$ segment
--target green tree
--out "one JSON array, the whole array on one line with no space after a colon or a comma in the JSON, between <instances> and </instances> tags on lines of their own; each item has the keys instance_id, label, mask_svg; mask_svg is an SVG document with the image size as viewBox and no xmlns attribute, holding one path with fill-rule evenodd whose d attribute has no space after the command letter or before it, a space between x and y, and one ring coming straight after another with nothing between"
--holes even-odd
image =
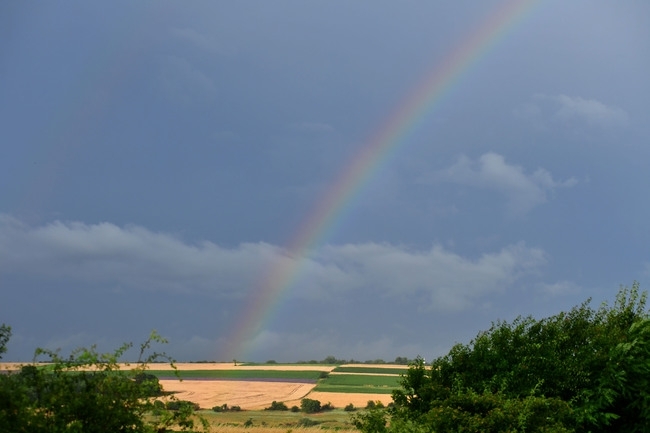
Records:
<instances>
[{"instance_id":1,"label":"green tree","mask_svg":"<svg viewBox=\"0 0 650 433\"><path fill-rule=\"evenodd\" d=\"M540 320L530 317L520 317L512 322L498 321L486 331L481 332L468 344L457 344L445 355L433 361L429 369L419 357L410 364L408 372L402 376L401 388L393 393L395 407L390 413L389 430L393 433L416 426L438 433L452 431L477 432L650 432L650 320L646 307L647 294L639 291L639 284L635 282L631 289L620 288L614 305L603 304L597 309L590 307L590 300L566 312ZM379 415L356 418L362 426L365 422L377 424Z\"/></svg>"},{"instance_id":2,"label":"green tree","mask_svg":"<svg viewBox=\"0 0 650 433\"><path fill-rule=\"evenodd\" d=\"M6 352L7 350L6 345L8 342L11 336L11 327L10 327L3 323L0 327L0 359L2 359L2 354Z\"/></svg>"},{"instance_id":3,"label":"green tree","mask_svg":"<svg viewBox=\"0 0 650 433\"><path fill-rule=\"evenodd\" d=\"M316 400L307 398L303 398L301 401L301 410L306 413L316 413L320 411L321 409L321 404L319 400Z\"/></svg>"},{"instance_id":4,"label":"green tree","mask_svg":"<svg viewBox=\"0 0 650 433\"><path fill-rule=\"evenodd\" d=\"M32 365L23 366L19 374L0 375L0 430L16 432L94 433L107 432L161 432L175 426L185 430L194 428L194 407L186 405L173 411L155 404L155 397L160 391L157 380L153 380L144 372L150 362L165 359L173 365L173 360L163 353L150 353L151 343L166 343L155 331L147 341L140 346L140 356L137 363L129 370L120 369L118 361L132 345L127 343L112 353L99 354L94 347L76 350L66 358L53 351L37 349L35 359L45 356L50 364L45 368Z\"/></svg>"}]
</instances>

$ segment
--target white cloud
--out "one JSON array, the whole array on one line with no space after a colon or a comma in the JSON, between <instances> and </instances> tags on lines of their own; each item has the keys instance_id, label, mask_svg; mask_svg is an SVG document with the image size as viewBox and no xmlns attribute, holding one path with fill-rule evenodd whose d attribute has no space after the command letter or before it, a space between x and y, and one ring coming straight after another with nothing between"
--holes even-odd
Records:
<instances>
[{"instance_id":1,"label":"white cloud","mask_svg":"<svg viewBox=\"0 0 650 433\"><path fill-rule=\"evenodd\" d=\"M569 124L585 124L593 127L597 126L602 128L619 127L624 127L628 125L630 120L626 111L618 107L609 105L594 99L585 99L581 97L573 97L562 94L557 95L535 94L531 101L514 110L516 116L530 121L537 127L543 128L550 122Z\"/></svg>"},{"instance_id":2,"label":"white cloud","mask_svg":"<svg viewBox=\"0 0 650 433\"><path fill-rule=\"evenodd\" d=\"M311 266L324 268L321 275L328 276L326 291L357 288L371 288L376 295L407 299L418 297L426 299L428 304L421 306L426 309L445 310L462 310L478 304L482 298L489 294L503 292L521 277L537 271L546 261L544 252L540 249L527 247L522 243L508 246L496 252L486 253L475 259L460 256L438 245L423 251L413 251L406 248L388 244L367 243L338 246L326 246L319 251ZM310 278L319 273L309 272Z\"/></svg>"},{"instance_id":3,"label":"white cloud","mask_svg":"<svg viewBox=\"0 0 650 433\"><path fill-rule=\"evenodd\" d=\"M543 250L527 247L522 243L508 246L473 259L461 256L438 245L427 250L415 251L396 245L372 243L323 246L307 259L294 258L278 247L263 243L245 243L233 248L226 248L207 241L191 244L169 234L153 232L138 226L119 227L110 223L89 224L57 221L33 228L8 215L0 215L0 274L18 277L80 282L92 289L119 287L123 290L166 291L176 293L205 293L231 297L252 290L269 266L282 266L291 270L300 270L300 289L289 295L302 298L326 300L332 296L351 291L372 292L374 296L401 300L426 299L423 308L442 310L461 310L479 304L482 298L492 293L501 293L522 277L538 271L546 260Z\"/></svg>"},{"instance_id":4,"label":"white cloud","mask_svg":"<svg viewBox=\"0 0 650 433\"><path fill-rule=\"evenodd\" d=\"M566 121L577 119L593 125L608 126L626 126L629 121L627 113L618 107L608 106L596 100L577 97L570 97L565 95L545 97L558 103L560 107L555 114L556 118Z\"/></svg>"},{"instance_id":5,"label":"white cloud","mask_svg":"<svg viewBox=\"0 0 650 433\"><path fill-rule=\"evenodd\" d=\"M540 284L541 291L547 295L554 297L559 296L573 295L578 294L581 290L580 286L572 282L568 281L560 281L550 284Z\"/></svg>"},{"instance_id":6,"label":"white cloud","mask_svg":"<svg viewBox=\"0 0 650 433\"><path fill-rule=\"evenodd\" d=\"M53 279L70 279L94 285L111 285L125 289L160 290L184 293L199 291L218 294L233 295L251 286L254 276L252 269L258 269L273 256L278 254L275 247L267 244L242 244L233 249L223 248L210 242L202 242L195 245L187 243L169 234L155 233L138 226L119 227L110 223L89 224L57 221L38 227L30 227L7 215L1 215L0 220L0 272Z\"/></svg>"},{"instance_id":7,"label":"white cloud","mask_svg":"<svg viewBox=\"0 0 650 433\"><path fill-rule=\"evenodd\" d=\"M540 168L530 175L526 174L521 166L507 164L503 156L490 152L481 156L477 161L473 161L464 155L460 156L457 162L450 167L435 174L433 179L495 191L506 196L508 202L507 206L510 213L514 215L522 215L539 205L546 202L549 194L557 188L574 186L578 181L573 178L563 181L556 181L547 170Z\"/></svg>"}]
</instances>

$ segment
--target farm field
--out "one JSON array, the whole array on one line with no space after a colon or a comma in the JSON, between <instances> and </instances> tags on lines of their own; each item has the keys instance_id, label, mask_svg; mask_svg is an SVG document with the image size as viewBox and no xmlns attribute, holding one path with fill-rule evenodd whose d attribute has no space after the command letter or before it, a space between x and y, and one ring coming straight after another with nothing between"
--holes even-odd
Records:
<instances>
[{"instance_id":1,"label":"farm field","mask_svg":"<svg viewBox=\"0 0 650 433\"><path fill-rule=\"evenodd\" d=\"M318 400L323 404L330 403L336 408L341 409L351 403L358 408L364 408L369 400L382 402L385 406L392 401L390 393L398 384L399 374L406 371L406 367L397 365L374 365L358 364L341 366L317 364L251 364L217 363L175 363L182 382L175 378L172 368L167 364L149 364L148 372L161 378L160 383L166 391L173 392L178 399L191 401L208 410L211 419L233 416L237 418L247 415L252 416L254 411L260 411L270 406L273 401L284 402L288 407L299 406L302 399L307 398ZM234 413L214 413L208 409L223 405L238 406L243 410L240 414ZM293 417L305 414L285 412L279 414L269 411L262 411L257 417L269 418L274 416ZM1 363L0 370L15 370L21 368L19 363ZM310 415L310 417L337 414L336 410L330 413ZM349 414L342 411L337 416L347 419ZM327 373L329 378L318 380L322 373ZM132 368L133 365L122 364L122 369Z\"/></svg>"},{"instance_id":2,"label":"farm field","mask_svg":"<svg viewBox=\"0 0 650 433\"><path fill-rule=\"evenodd\" d=\"M254 433L285 433L289 430L299 431L303 433L307 433L311 431L315 433L321 432L325 429L343 432L359 432L351 423L350 413L342 410L335 410L317 414L294 413L289 411L250 411L219 413L208 411L201 411L201 415L208 420L211 427L211 432Z\"/></svg>"},{"instance_id":3,"label":"farm field","mask_svg":"<svg viewBox=\"0 0 650 433\"><path fill-rule=\"evenodd\" d=\"M273 401L284 402L288 407L300 405L300 401L304 398L319 400L322 404L330 403L336 408L342 408L351 403L356 407L364 408L369 400L380 401L385 405L391 402L391 391L398 386L399 377L397 373L406 371L404 366L394 366L383 368L363 366L349 366L339 367L327 365L265 365L261 364L236 366L232 363L202 364L176 364L183 382L173 378L170 369L153 365L149 372L162 378L160 382L166 390L175 393L176 398L195 402L205 409L223 405L238 406L245 411L260 410L270 406ZM329 377L319 380L321 373L329 373Z\"/></svg>"}]
</instances>

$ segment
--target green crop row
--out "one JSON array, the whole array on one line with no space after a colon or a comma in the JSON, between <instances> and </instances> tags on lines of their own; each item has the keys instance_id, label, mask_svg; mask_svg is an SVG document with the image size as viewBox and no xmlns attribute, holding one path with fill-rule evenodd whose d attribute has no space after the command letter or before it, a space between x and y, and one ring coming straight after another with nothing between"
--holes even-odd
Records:
<instances>
[{"instance_id":1,"label":"green crop row","mask_svg":"<svg viewBox=\"0 0 650 433\"><path fill-rule=\"evenodd\" d=\"M403 374L407 372L408 368L407 366L401 367L392 368L368 367L360 367L356 366L354 367L338 367L333 370L333 372L338 373L354 373L377 374L391 374L398 375Z\"/></svg>"},{"instance_id":2,"label":"green crop row","mask_svg":"<svg viewBox=\"0 0 650 433\"><path fill-rule=\"evenodd\" d=\"M401 378L398 376L379 376L352 374L344 374L338 375L334 374L325 379L320 380L313 391L326 392L353 393L367 393L390 394L395 389L399 388L399 382Z\"/></svg>"},{"instance_id":3,"label":"green crop row","mask_svg":"<svg viewBox=\"0 0 650 433\"><path fill-rule=\"evenodd\" d=\"M344 393L353 393L376 394L391 394L395 388L389 387L359 386L349 386L333 385L323 384L319 383L314 389L314 391L321 392Z\"/></svg>"}]
</instances>

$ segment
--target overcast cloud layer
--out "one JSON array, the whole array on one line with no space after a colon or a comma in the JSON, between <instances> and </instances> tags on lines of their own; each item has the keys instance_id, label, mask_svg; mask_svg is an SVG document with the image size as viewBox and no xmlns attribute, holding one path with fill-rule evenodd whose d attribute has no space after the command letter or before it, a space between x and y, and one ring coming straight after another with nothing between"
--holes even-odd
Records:
<instances>
[{"instance_id":1,"label":"overcast cloud layer","mask_svg":"<svg viewBox=\"0 0 650 433\"><path fill-rule=\"evenodd\" d=\"M455 342L466 342L495 320L531 314L540 317L568 309L592 296L594 303L613 298L620 284L650 283L650 204L648 197L650 149L650 5L646 2L541 2L463 73L442 101L404 136L392 155L346 208L335 228L303 258L288 249L289 242L352 157L382 128L416 86L502 5L503 1L471 2L279 2L118 3L114 8L67 2L35 8L19 3L0 7L0 120L4 156L0 160L0 322L13 326L13 336L4 359L29 361L37 346L66 351L93 343L108 351L127 341L140 342L154 328L171 341L166 350L179 360L223 360L253 299L257 299L270 265L280 263L299 270L296 280L273 301L259 331L236 344L236 356L255 361L339 358L368 359L443 355Z\"/></svg>"}]
</instances>

